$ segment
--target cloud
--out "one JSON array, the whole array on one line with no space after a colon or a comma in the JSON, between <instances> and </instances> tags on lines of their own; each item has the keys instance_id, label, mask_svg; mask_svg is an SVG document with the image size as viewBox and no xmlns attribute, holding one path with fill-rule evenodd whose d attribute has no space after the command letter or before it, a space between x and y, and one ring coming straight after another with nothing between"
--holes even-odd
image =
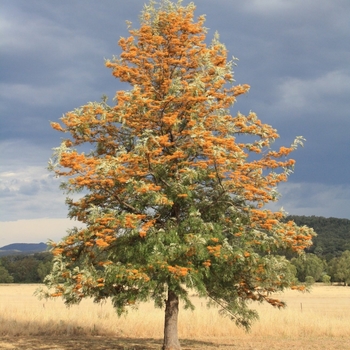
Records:
<instances>
[{"instance_id":1,"label":"cloud","mask_svg":"<svg viewBox=\"0 0 350 350\"><path fill-rule=\"evenodd\" d=\"M297 160L296 172L291 177L291 182L281 186L282 197L276 208L282 205L292 214L348 217L349 180L350 164L347 160L349 153L350 72L348 64L350 57L349 22L350 0L319 0L315 6L315 0L252 0L239 2L224 0L217 0L214 7L212 0L197 0L196 16L207 13L208 41L217 29L230 54L240 58L234 72L237 83L249 83L252 87L250 93L239 98L232 114L239 110L246 114L253 109L264 122L276 127L281 136L276 145L289 145L296 135L303 135L307 140L304 147L291 156ZM60 219L66 217L65 195L58 189L60 180L54 179L46 169L48 159L51 155L51 148L59 145L62 135L50 130L49 120L57 121L62 114L91 100L99 100L102 93L113 97L117 89L126 87L111 76L111 71L103 66L103 59L119 53L117 43L119 36L128 36L125 20L131 20L136 28L139 24L137 17L144 3L139 0L118 1L110 0L87 2L83 0L47 2L38 0L9 0L4 2L0 16L2 76L0 86L1 132L0 153L0 221L24 220L35 227L37 220L45 218ZM183 0L186 5L191 0Z\"/></svg>"},{"instance_id":2,"label":"cloud","mask_svg":"<svg viewBox=\"0 0 350 350\"><path fill-rule=\"evenodd\" d=\"M292 215L303 215L308 216L313 215L318 216L331 217L346 218L350 219L350 214L349 210L350 206L350 185L328 185L317 183L308 183L304 182L296 183L281 183L278 189L281 195L280 201L268 205L269 209L278 210L282 207L288 213Z\"/></svg>"},{"instance_id":3,"label":"cloud","mask_svg":"<svg viewBox=\"0 0 350 350\"><path fill-rule=\"evenodd\" d=\"M301 1L299 0L263 0L265 1L257 0L252 0L250 1L246 1L241 4L244 11L252 13L257 13L261 15L274 16L279 13L279 14L291 11L298 6Z\"/></svg>"},{"instance_id":4,"label":"cloud","mask_svg":"<svg viewBox=\"0 0 350 350\"><path fill-rule=\"evenodd\" d=\"M47 164L48 160L52 153L51 148L45 149L37 142L40 140L19 139L13 138L9 140L0 141L0 170L6 178L10 177L19 171L24 174L26 173L25 167L40 167L42 171L46 172Z\"/></svg>"},{"instance_id":5,"label":"cloud","mask_svg":"<svg viewBox=\"0 0 350 350\"><path fill-rule=\"evenodd\" d=\"M35 83L0 83L0 97L6 100L7 104L19 103L23 105L30 105L37 108L43 106L59 106L74 101L80 94L82 101L84 96L90 96L88 95L99 97L98 93L93 88L92 77L81 71L74 71L73 68L71 74L67 78L48 85L38 85Z\"/></svg>"},{"instance_id":6,"label":"cloud","mask_svg":"<svg viewBox=\"0 0 350 350\"><path fill-rule=\"evenodd\" d=\"M0 247L13 243L33 243L48 242L48 240L58 241L63 238L66 234L67 229L73 228L74 226L81 227L77 222L68 219L58 218L43 218L41 219L26 220L6 221L0 221Z\"/></svg>"},{"instance_id":7,"label":"cloud","mask_svg":"<svg viewBox=\"0 0 350 350\"><path fill-rule=\"evenodd\" d=\"M64 26L55 20L50 20L49 18L40 16L40 14L29 16L20 11L16 11L16 17L8 17L5 12L1 17L1 45L5 54L9 52L13 53L30 54L36 54L39 52L46 52L47 56L55 60L65 58L71 58L84 52L93 50L102 52L103 48L102 43L75 30L70 26Z\"/></svg>"},{"instance_id":8,"label":"cloud","mask_svg":"<svg viewBox=\"0 0 350 350\"><path fill-rule=\"evenodd\" d=\"M50 217L54 218L67 216L67 209L65 206L65 197L59 189L59 181L41 167L29 166L23 166L22 170L16 170L9 172L0 172L0 198L3 203L0 215L0 221L9 221L21 219L29 219L46 217Z\"/></svg>"},{"instance_id":9,"label":"cloud","mask_svg":"<svg viewBox=\"0 0 350 350\"><path fill-rule=\"evenodd\" d=\"M345 71L336 71L338 70L328 72L321 76L312 79L310 78L303 79L291 77L283 81L277 88L277 108L283 110L292 110L303 111L303 113L314 112L324 112L325 110L334 108L337 103L341 102L346 103L350 94L350 73ZM343 120L348 119L348 115L342 115Z\"/></svg>"},{"instance_id":10,"label":"cloud","mask_svg":"<svg viewBox=\"0 0 350 350\"><path fill-rule=\"evenodd\" d=\"M47 169L47 162L52 152L49 148L47 149L23 140L0 141L0 200L1 202L0 221L9 221L21 219L30 219L48 217L54 218L67 216L67 209L65 206L65 196L59 188L60 180L56 179Z\"/></svg>"},{"instance_id":11,"label":"cloud","mask_svg":"<svg viewBox=\"0 0 350 350\"><path fill-rule=\"evenodd\" d=\"M1 205L0 216L0 221L11 221L23 219L60 218L66 218L68 213L68 208L65 203L67 195L59 188L61 182L67 179L56 178L55 175L47 170L47 164L52 152L49 148L47 149L38 146L23 140L13 140L0 142L0 201ZM69 195L70 198L77 199L81 197L82 193L76 194L74 193Z\"/></svg>"},{"instance_id":12,"label":"cloud","mask_svg":"<svg viewBox=\"0 0 350 350\"><path fill-rule=\"evenodd\" d=\"M234 6L239 7L244 13L257 15L261 17L269 18L278 21L284 20L287 18L296 21L304 21L307 17L308 22L320 20L325 20L330 23L334 20L335 15L338 19L338 23L334 23L336 26L343 22L339 20L341 19L345 20L346 16L346 10L349 6L348 0L333 0L331 3L327 0L318 0L317 6L313 0L251 0L249 1L243 1L238 3L238 5L234 4ZM343 23L345 24L349 22L348 21Z\"/></svg>"},{"instance_id":13,"label":"cloud","mask_svg":"<svg viewBox=\"0 0 350 350\"><path fill-rule=\"evenodd\" d=\"M4 11L0 19L2 60L4 76L0 85L0 96L3 100L1 109L8 114L13 112L14 106L23 105L29 105L34 108L39 108L43 106L55 106L66 105L80 98L85 102L93 96L98 100L105 91L96 91L96 86L99 82L99 77L106 78L109 73L104 67L103 57L108 53L108 43L100 38L93 35L86 30L78 29L67 22L62 13L56 18L45 5L38 7L36 13L25 13L21 6L11 10Z\"/></svg>"}]
</instances>

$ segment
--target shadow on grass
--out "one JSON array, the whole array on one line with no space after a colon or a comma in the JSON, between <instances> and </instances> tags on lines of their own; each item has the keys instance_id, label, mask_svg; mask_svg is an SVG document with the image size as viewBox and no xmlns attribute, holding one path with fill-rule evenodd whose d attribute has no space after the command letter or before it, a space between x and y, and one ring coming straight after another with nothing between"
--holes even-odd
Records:
<instances>
[{"instance_id":1,"label":"shadow on grass","mask_svg":"<svg viewBox=\"0 0 350 350\"><path fill-rule=\"evenodd\" d=\"M96 325L92 330L86 327L82 327L77 324L68 322L62 320L49 322L46 324L36 321L27 322L23 321L18 321L14 318L8 317L3 317L0 314L0 349L14 349L39 350L69 350L74 349L85 350L89 349L108 350L161 350L163 340L158 338L146 338L126 337L122 335L107 335ZM219 348L222 349L233 349L233 344L224 344L207 340L179 339L183 350L201 349L210 350Z\"/></svg>"},{"instance_id":2,"label":"shadow on grass","mask_svg":"<svg viewBox=\"0 0 350 350\"><path fill-rule=\"evenodd\" d=\"M49 336L31 336L5 337L0 340L0 349L4 348L9 349L45 350L54 349L64 350L79 349L84 350L88 349L109 350L159 350L162 346L162 339L138 338L112 337L110 336L91 336L87 337L79 336L69 336L65 335L59 336ZM217 349L219 345L211 342L185 339L180 341L183 350L200 349ZM233 344L229 345L220 344L220 348L228 346L232 349Z\"/></svg>"}]
</instances>

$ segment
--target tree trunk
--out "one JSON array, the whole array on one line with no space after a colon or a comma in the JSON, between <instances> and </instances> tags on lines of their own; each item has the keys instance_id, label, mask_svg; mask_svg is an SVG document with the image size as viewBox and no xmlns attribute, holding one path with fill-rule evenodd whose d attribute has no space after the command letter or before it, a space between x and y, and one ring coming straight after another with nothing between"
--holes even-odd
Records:
<instances>
[{"instance_id":1,"label":"tree trunk","mask_svg":"<svg viewBox=\"0 0 350 350\"><path fill-rule=\"evenodd\" d=\"M180 350L181 348L178 338L178 331L177 326L178 322L179 302L178 296L171 290L168 290L168 298L166 302L165 316L164 331L164 341L163 345L162 350Z\"/></svg>"}]
</instances>

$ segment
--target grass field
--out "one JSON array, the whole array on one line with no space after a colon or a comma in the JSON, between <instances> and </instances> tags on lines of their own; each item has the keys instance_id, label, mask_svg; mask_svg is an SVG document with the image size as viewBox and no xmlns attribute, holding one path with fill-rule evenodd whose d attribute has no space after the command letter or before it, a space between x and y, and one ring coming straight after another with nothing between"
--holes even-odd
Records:
<instances>
[{"instance_id":1,"label":"grass field","mask_svg":"<svg viewBox=\"0 0 350 350\"><path fill-rule=\"evenodd\" d=\"M80 305L66 308L61 300L39 300L32 294L38 285L0 284L0 349L103 349L144 350L161 348L163 325L163 310L154 309L152 304L141 305L138 311L131 310L127 317L118 318L113 309L109 303L98 305L89 300L83 301ZM309 294L289 291L280 296L287 302L287 308L283 310L275 309L268 305L251 304L259 313L261 319L254 324L250 333L246 333L227 319L219 316L216 309L207 309L205 301L194 297L196 308L195 312L180 310L179 327L179 335L184 349L234 349L241 350L254 349L258 350L277 349L323 349L327 350L350 349L350 288L339 286L314 286Z\"/></svg>"}]
</instances>

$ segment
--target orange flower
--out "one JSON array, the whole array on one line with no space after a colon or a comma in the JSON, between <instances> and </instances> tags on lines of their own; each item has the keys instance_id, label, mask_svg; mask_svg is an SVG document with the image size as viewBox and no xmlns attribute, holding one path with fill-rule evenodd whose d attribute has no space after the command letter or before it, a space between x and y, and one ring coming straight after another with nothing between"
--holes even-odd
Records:
<instances>
[{"instance_id":1,"label":"orange flower","mask_svg":"<svg viewBox=\"0 0 350 350\"><path fill-rule=\"evenodd\" d=\"M102 239L97 239L96 242L97 246L102 247L100 248L107 247L110 245Z\"/></svg>"},{"instance_id":2,"label":"orange flower","mask_svg":"<svg viewBox=\"0 0 350 350\"><path fill-rule=\"evenodd\" d=\"M51 122L51 127L56 130L59 131L65 132L64 131L64 130L60 124L55 122Z\"/></svg>"},{"instance_id":3,"label":"orange flower","mask_svg":"<svg viewBox=\"0 0 350 350\"><path fill-rule=\"evenodd\" d=\"M206 261L202 263L205 267L210 267L211 265L211 261L210 260L206 260Z\"/></svg>"},{"instance_id":4,"label":"orange flower","mask_svg":"<svg viewBox=\"0 0 350 350\"><path fill-rule=\"evenodd\" d=\"M53 251L53 255L56 255L54 256L59 255L65 250L63 248L55 248Z\"/></svg>"}]
</instances>

